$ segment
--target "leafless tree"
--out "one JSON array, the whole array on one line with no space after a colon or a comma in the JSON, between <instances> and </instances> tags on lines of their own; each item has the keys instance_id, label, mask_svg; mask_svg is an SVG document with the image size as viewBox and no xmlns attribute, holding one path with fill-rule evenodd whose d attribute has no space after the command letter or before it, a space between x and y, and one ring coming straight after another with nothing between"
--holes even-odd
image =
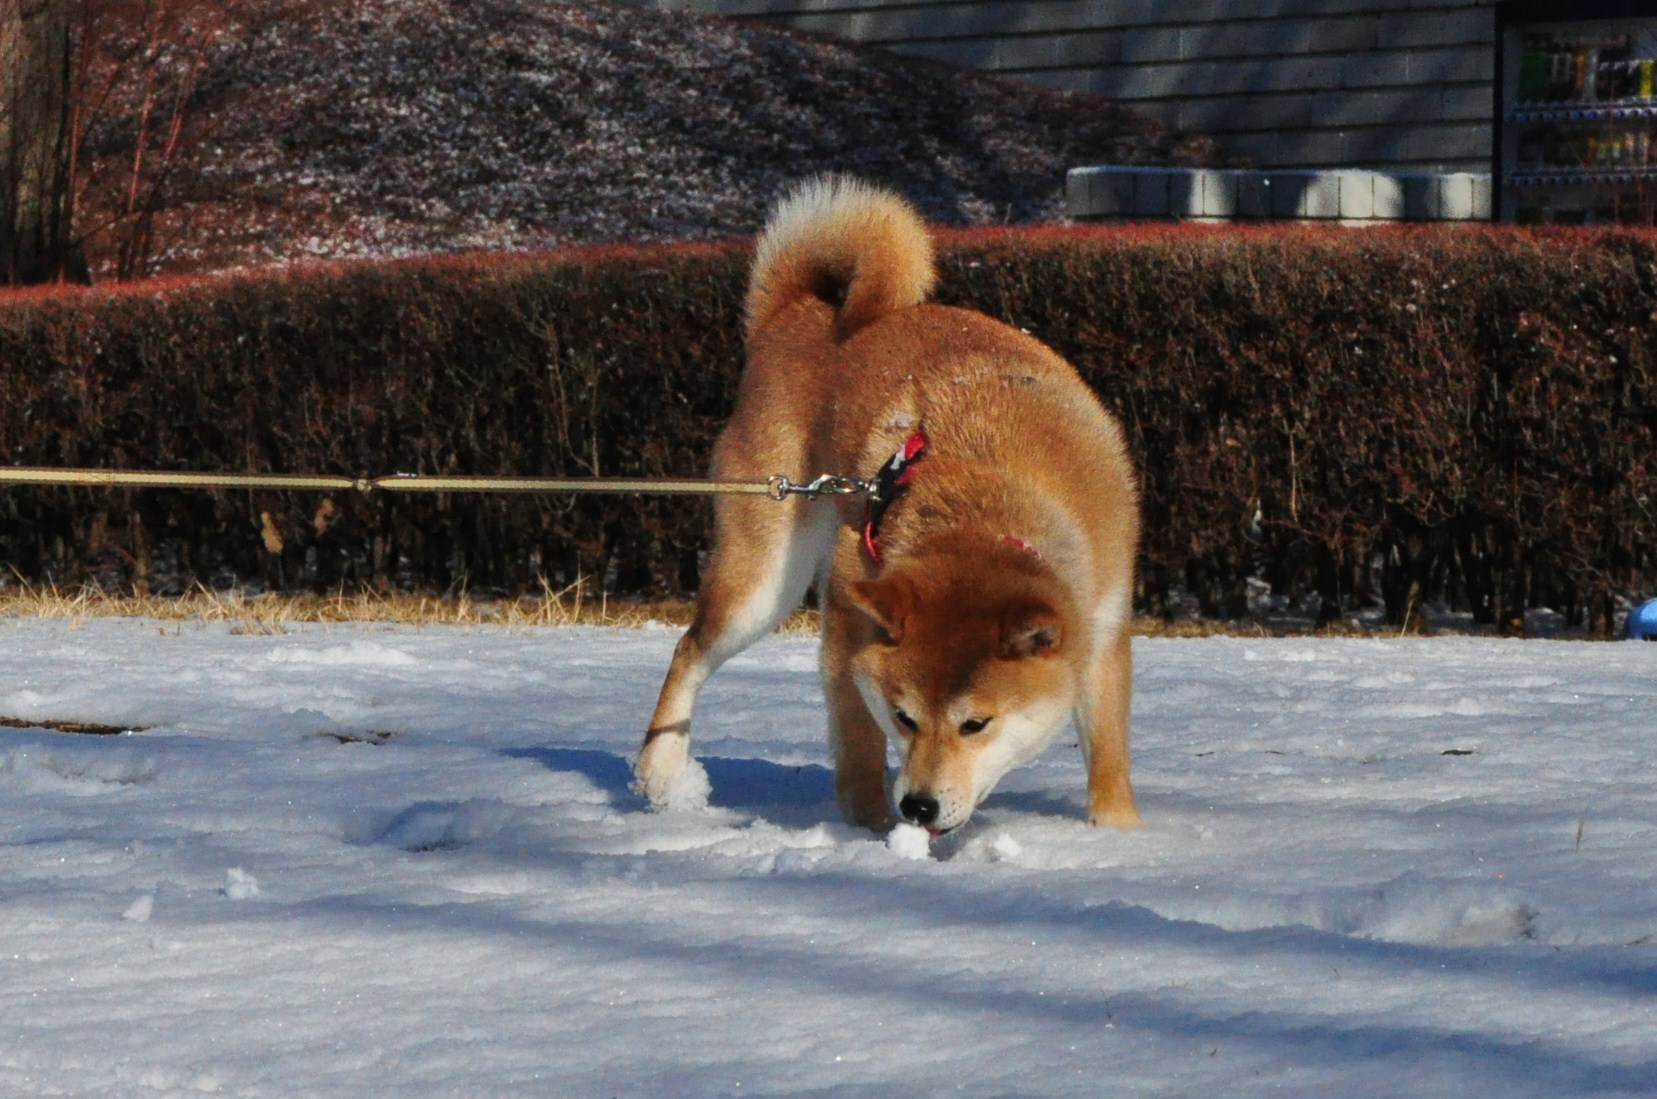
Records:
<instances>
[{"instance_id":1,"label":"leafless tree","mask_svg":"<svg viewBox=\"0 0 1657 1099\"><path fill-rule=\"evenodd\" d=\"M119 280L148 275L159 241L158 215L164 210L189 138L190 104L210 51L238 6L235 0L0 0L0 284L88 281L87 254L106 256L101 265Z\"/></svg>"},{"instance_id":2,"label":"leafless tree","mask_svg":"<svg viewBox=\"0 0 1657 1099\"><path fill-rule=\"evenodd\" d=\"M85 268L74 239L69 202L70 185L71 41L76 0L0 0L0 282L15 284L85 279Z\"/></svg>"}]
</instances>

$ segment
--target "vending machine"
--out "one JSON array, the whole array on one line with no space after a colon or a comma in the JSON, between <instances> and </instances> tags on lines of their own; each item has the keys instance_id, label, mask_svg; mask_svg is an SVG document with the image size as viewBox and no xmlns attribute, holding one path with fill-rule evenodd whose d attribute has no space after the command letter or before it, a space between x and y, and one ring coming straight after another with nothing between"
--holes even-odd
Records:
<instances>
[{"instance_id":1,"label":"vending machine","mask_svg":"<svg viewBox=\"0 0 1657 1099\"><path fill-rule=\"evenodd\" d=\"M1502 221L1532 224L1652 224L1657 187L1657 3L1652 0L1512 0L1497 5L1497 110L1492 178L1496 193L1496 211Z\"/></svg>"}]
</instances>

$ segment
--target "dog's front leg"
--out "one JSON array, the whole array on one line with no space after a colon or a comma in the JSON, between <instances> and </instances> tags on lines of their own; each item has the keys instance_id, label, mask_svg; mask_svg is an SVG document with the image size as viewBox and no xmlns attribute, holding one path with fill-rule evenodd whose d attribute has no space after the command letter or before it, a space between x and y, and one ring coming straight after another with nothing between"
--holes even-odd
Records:
<instances>
[{"instance_id":1,"label":"dog's front leg","mask_svg":"<svg viewBox=\"0 0 1657 1099\"><path fill-rule=\"evenodd\" d=\"M836 796L846 822L880 833L889 831L893 823L886 774L887 746L885 733L874 720L851 674L850 657L857 640L853 635L852 611L833 598L825 601L822 658L823 685L828 711L830 745L834 755Z\"/></svg>"},{"instance_id":2,"label":"dog's front leg","mask_svg":"<svg viewBox=\"0 0 1657 1099\"><path fill-rule=\"evenodd\" d=\"M679 641L669 670L665 678L635 769L637 789L656 807L668 805L670 788L683 772L689 757L689 734L691 717L696 697L701 685L711 673L710 660L694 624Z\"/></svg>"},{"instance_id":3,"label":"dog's front leg","mask_svg":"<svg viewBox=\"0 0 1657 1099\"><path fill-rule=\"evenodd\" d=\"M1091 824L1131 829L1141 824L1130 783L1128 737L1131 703L1132 656L1130 634L1124 628L1084 676L1075 716L1087 768Z\"/></svg>"},{"instance_id":4,"label":"dog's front leg","mask_svg":"<svg viewBox=\"0 0 1657 1099\"><path fill-rule=\"evenodd\" d=\"M724 580L705 579L694 622L679 641L667 673L635 767L636 787L657 809L671 806L671 789L685 769L689 756L691 719L697 696L704 682L728 659L775 626L776 610L753 605L768 593L751 589L744 591L746 605L729 597Z\"/></svg>"},{"instance_id":5,"label":"dog's front leg","mask_svg":"<svg viewBox=\"0 0 1657 1099\"><path fill-rule=\"evenodd\" d=\"M827 504L795 498L781 503L758 497L725 497L716 504L716 547L702 581L694 621L677 645L635 768L636 788L657 808L669 805L673 786L685 769L689 756L691 718L700 687L724 662L776 628L802 598L810 582L820 551L815 546L832 534L836 512Z\"/></svg>"},{"instance_id":6,"label":"dog's front leg","mask_svg":"<svg viewBox=\"0 0 1657 1099\"><path fill-rule=\"evenodd\" d=\"M893 823L886 781L886 740L884 732L875 724L856 689L848 679L841 678L838 682L824 685L828 700L831 744L834 753L836 797L847 823L883 833L891 829Z\"/></svg>"}]
</instances>

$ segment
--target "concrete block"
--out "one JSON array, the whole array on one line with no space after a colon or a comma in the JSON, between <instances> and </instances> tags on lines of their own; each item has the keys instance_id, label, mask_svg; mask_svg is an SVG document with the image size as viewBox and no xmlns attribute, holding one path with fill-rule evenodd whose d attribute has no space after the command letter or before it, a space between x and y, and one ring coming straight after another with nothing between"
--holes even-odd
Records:
<instances>
[{"instance_id":1,"label":"concrete block","mask_svg":"<svg viewBox=\"0 0 1657 1099\"><path fill-rule=\"evenodd\" d=\"M1178 27L1157 27L1126 31L1121 35L1120 60L1130 64L1147 64L1182 60L1181 32Z\"/></svg>"},{"instance_id":2,"label":"concrete block","mask_svg":"<svg viewBox=\"0 0 1657 1099\"><path fill-rule=\"evenodd\" d=\"M1201 16L1184 32L1188 57L1223 59L1272 58L1318 54L1347 54L1374 49L1377 21L1369 14L1350 17L1301 16L1260 19L1233 6L1218 16L1213 10Z\"/></svg>"},{"instance_id":3,"label":"concrete block","mask_svg":"<svg viewBox=\"0 0 1657 1099\"><path fill-rule=\"evenodd\" d=\"M1491 126L1486 124L1446 123L1437 124L1425 123L1414 128L1409 141L1410 159L1445 170L1477 170L1476 165L1489 163L1491 147Z\"/></svg>"},{"instance_id":4,"label":"concrete block","mask_svg":"<svg viewBox=\"0 0 1657 1099\"><path fill-rule=\"evenodd\" d=\"M1346 220L1367 220L1375 217L1375 185L1376 173L1365 171L1343 171L1334 173L1338 186L1338 201L1339 217Z\"/></svg>"},{"instance_id":5,"label":"concrete block","mask_svg":"<svg viewBox=\"0 0 1657 1099\"><path fill-rule=\"evenodd\" d=\"M1348 163L1369 164L1402 164L1409 160L1414 127L1402 125L1390 125L1379 127L1367 127L1347 131L1344 151Z\"/></svg>"},{"instance_id":6,"label":"concrete block","mask_svg":"<svg viewBox=\"0 0 1657 1099\"><path fill-rule=\"evenodd\" d=\"M1129 19L1100 19L1091 4L1077 4L1072 0L1056 3L1045 0L1026 1L1021 3L999 3L924 5L916 11L934 33L951 31L959 21L976 34L1045 33L1095 29L1124 25Z\"/></svg>"},{"instance_id":7,"label":"concrete block","mask_svg":"<svg viewBox=\"0 0 1657 1099\"><path fill-rule=\"evenodd\" d=\"M1181 129L1205 134L1230 133L1242 129L1254 131L1275 132L1310 128L1328 106L1329 96L1325 93L1304 93L1292 92L1252 95L1244 102L1233 96L1191 98L1177 101L1176 125Z\"/></svg>"},{"instance_id":8,"label":"concrete block","mask_svg":"<svg viewBox=\"0 0 1657 1099\"><path fill-rule=\"evenodd\" d=\"M1306 53L1339 53L1348 55L1373 49L1377 41L1377 25L1375 20L1366 13L1346 18L1320 18L1309 20L1303 19L1293 25L1292 40L1295 51ZM1282 24L1264 24L1270 26Z\"/></svg>"},{"instance_id":9,"label":"concrete block","mask_svg":"<svg viewBox=\"0 0 1657 1099\"><path fill-rule=\"evenodd\" d=\"M1409 51L1406 55L1409 82L1418 85L1441 83L1482 83L1487 85L1494 80L1494 49L1486 47L1453 47L1437 49L1426 48Z\"/></svg>"},{"instance_id":10,"label":"concrete block","mask_svg":"<svg viewBox=\"0 0 1657 1099\"><path fill-rule=\"evenodd\" d=\"M1066 176L1067 206L1072 217L1132 217L1134 209L1134 181L1130 169L1107 167L1073 168Z\"/></svg>"},{"instance_id":11,"label":"concrete block","mask_svg":"<svg viewBox=\"0 0 1657 1099\"><path fill-rule=\"evenodd\" d=\"M1491 215L1492 192L1489 173L1411 173L1394 176L1403 193L1403 217L1408 220L1488 220Z\"/></svg>"},{"instance_id":12,"label":"concrete block","mask_svg":"<svg viewBox=\"0 0 1657 1099\"><path fill-rule=\"evenodd\" d=\"M1447 220L1489 220L1492 212L1492 193L1489 173L1452 173L1440 177L1440 217Z\"/></svg>"},{"instance_id":13,"label":"concrete block","mask_svg":"<svg viewBox=\"0 0 1657 1099\"><path fill-rule=\"evenodd\" d=\"M1267 173L1270 190L1270 216L1274 218L1295 218L1301 216L1301 201L1309 175L1302 171L1275 171Z\"/></svg>"},{"instance_id":14,"label":"concrete block","mask_svg":"<svg viewBox=\"0 0 1657 1099\"><path fill-rule=\"evenodd\" d=\"M1170 170L1153 168L1134 169L1134 215L1141 217L1167 217L1170 212Z\"/></svg>"},{"instance_id":15,"label":"concrete block","mask_svg":"<svg viewBox=\"0 0 1657 1099\"><path fill-rule=\"evenodd\" d=\"M1345 62L1336 56L1323 57L1273 57L1214 62L1192 62L1158 67L1174 70L1181 84L1173 94L1188 92L1191 88L1202 88L1207 94L1245 96L1277 92L1297 92L1329 90L1342 87L1342 73Z\"/></svg>"},{"instance_id":16,"label":"concrete block","mask_svg":"<svg viewBox=\"0 0 1657 1099\"><path fill-rule=\"evenodd\" d=\"M1111 67L1103 72L1101 93L1120 100L1161 99L1177 97L1185 94L1195 87L1202 87L1201 78L1194 71L1197 67L1181 61L1162 65L1144 66L1124 64Z\"/></svg>"},{"instance_id":17,"label":"concrete block","mask_svg":"<svg viewBox=\"0 0 1657 1099\"><path fill-rule=\"evenodd\" d=\"M1232 218L1238 215L1238 197L1239 177L1246 173L1233 170L1200 170L1196 174L1201 184L1201 202L1199 216L1213 218Z\"/></svg>"},{"instance_id":18,"label":"concrete block","mask_svg":"<svg viewBox=\"0 0 1657 1099\"><path fill-rule=\"evenodd\" d=\"M986 38L971 40L951 40L936 42L894 43L887 47L902 55L964 66L992 70L1002 68L997 57L998 44L995 40Z\"/></svg>"},{"instance_id":19,"label":"concrete block","mask_svg":"<svg viewBox=\"0 0 1657 1099\"><path fill-rule=\"evenodd\" d=\"M1409 81L1409 64L1406 56L1398 53L1366 52L1349 55L1344 60L1340 77L1341 86L1350 89L1376 88L1406 86Z\"/></svg>"},{"instance_id":20,"label":"concrete block","mask_svg":"<svg viewBox=\"0 0 1657 1099\"><path fill-rule=\"evenodd\" d=\"M1186 25L1199 24L1216 19L1216 6L1212 0L1155 0L1131 2L1127 0L1091 0L1086 6L1105 13L1114 21L1126 22L1126 18L1116 13L1123 10L1149 12L1149 18L1138 18L1136 12L1135 21ZM1261 6L1259 0L1247 0L1226 5L1221 9L1235 9L1224 13L1247 17L1260 15Z\"/></svg>"},{"instance_id":21,"label":"concrete block","mask_svg":"<svg viewBox=\"0 0 1657 1099\"><path fill-rule=\"evenodd\" d=\"M1339 130L1302 130L1278 134L1276 163L1284 167L1297 166L1301 170L1318 170L1326 166L1349 163L1345 156L1346 132Z\"/></svg>"},{"instance_id":22,"label":"concrete block","mask_svg":"<svg viewBox=\"0 0 1657 1099\"><path fill-rule=\"evenodd\" d=\"M1469 121L1487 125L1495 115L1495 96L1492 84L1471 86L1446 88L1441 94L1439 117L1446 121Z\"/></svg>"},{"instance_id":23,"label":"concrete block","mask_svg":"<svg viewBox=\"0 0 1657 1099\"><path fill-rule=\"evenodd\" d=\"M1341 217L1341 174L1337 172L1311 172L1304 188L1297 210L1297 216L1314 219L1333 219Z\"/></svg>"},{"instance_id":24,"label":"concrete block","mask_svg":"<svg viewBox=\"0 0 1657 1099\"><path fill-rule=\"evenodd\" d=\"M1438 11L1426 16L1418 12L1400 12L1381 16L1378 21L1377 34L1378 45L1383 50L1455 45L1468 45L1488 49L1494 38L1494 22L1489 11L1479 8L1466 8L1459 11Z\"/></svg>"},{"instance_id":25,"label":"concrete block","mask_svg":"<svg viewBox=\"0 0 1657 1099\"><path fill-rule=\"evenodd\" d=\"M1224 149L1233 155L1244 157L1257 164L1275 164L1279 134L1268 131L1251 132L1237 131L1223 131L1217 127L1201 131L1215 137L1223 132Z\"/></svg>"},{"instance_id":26,"label":"concrete block","mask_svg":"<svg viewBox=\"0 0 1657 1099\"><path fill-rule=\"evenodd\" d=\"M1167 204L1169 216L1178 218L1201 217L1202 203L1202 171L1194 169L1170 169L1167 180Z\"/></svg>"},{"instance_id":27,"label":"concrete block","mask_svg":"<svg viewBox=\"0 0 1657 1099\"><path fill-rule=\"evenodd\" d=\"M1438 175L1409 173L1396 176L1402 191L1404 206L1404 219L1414 221L1439 220L1439 198Z\"/></svg>"},{"instance_id":28,"label":"concrete block","mask_svg":"<svg viewBox=\"0 0 1657 1099\"><path fill-rule=\"evenodd\" d=\"M1340 184L1338 172L1300 171L1276 171L1269 173L1271 192L1271 217L1289 219L1332 219L1340 217Z\"/></svg>"},{"instance_id":29,"label":"concrete block","mask_svg":"<svg viewBox=\"0 0 1657 1099\"><path fill-rule=\"evenodd\" d=\"M1371 173L1372 192L1372 217L1376 219L1391 220L1403 219L1407 216L1405 190L1402 177L1381 173Z\"/></svg>"},{"instance_id":30,"label":"concrete block","mask_svg":"<svg viewBox=\"0 0 1657 1099\"><path fill-rule=\"evenodd\" d=\"M1166 173L1166 215L1177 218L1229 218L1235 216L1237 172L1208 169L1169 169ZM1154 209L1155 197L1151 201Z\"/></svg>"},{"instance_id":31,"label":"concrete block","mask_svg":"<svg viewBox=\"0 0 1657 1099\"><path fill-rule=\"evenodd\" d=\"M1447 220L1471 220L1474 216L1475 202L1472 178L1465 172L1440 176L1439 187L1438 217Z\"/></svg>"},{"instance_id":32,"label":"concrete block","mask_svg":"<svg viewBox=\"0 0 1657 1099\"><path fill-rule=\"evenodd\" d=\"M932 44L935 48L932 55L953 64L960 65L964 56L968 63L996 70L1094 69L1120 63L1120 33L1098 34L1069 33L1065 34L972 40L945 39ZM981 64L974 59L982 42L991 44L988 63ZM951 53L971 46L972 52ZM906 45L903 51L908 52L913 45Z\"/></svg>"},{"instance_id":33,"label":"concrete block","mask_svg":"<svg viewBox=\"0 0 1657 1099\"><path fill-rule=\"evenodd\" d=\"M1492 189L1489 173L1386 173L1367 170L1325 170L1189 169L1130 166L1102 166L1071 169L1066 176L1067 208L1076 218L1184 218L1372 221L1377 220L1487 220L1491 217Z\"/></svg>"},{"instance_id":34,"label":"concrete block","mask_svg":"<svg viewBox=\"0 0 1657 1099\"><path fill-rule=\"evenodd\" d=\"M1236 179L1236 215L1243 218L1273 218L1273 181L1270 175L1257 171L1239 171L1235 173Z\"/></svg>"},{"instance_id":35,"label":"concrete block","mask_svg":"<svg viewBox=\"0 0 1657 1099\"><path fill-rule=\"evenodd\" d=\"M1475 220L1490 220L1495 216L1493 183L1490 173L1471 173L1473 182L1473 215Z\"/></svg>"},{"instance_id":36,"label":"concrete block","mask_svg":"<svg viewBox=\"0 0 1657 1099\"><path fill-rule=\"evenodd\" d=\"M1100 166L1072 169L1066 174L1066 201L1069 215L1081 218L1123 218L1166 217L1172 213L1183 216L1190 201L1186 194L1190 186L1188 179L1176 185L1180 189L1179 208L1172 203L1175 193L1173 179L1191 175L1188 170L1147 167Z\"/></svg>"},{"instance_id":37,"label":"concrete block","mask_svg":"<svg viewBox=\"0 0 1657 1099\"><path fill-rule=\"evenodd\" d=\"M1333 95L1323 93L1318 96L1318 102L1313 108L1313 119L1318 126L1343 128L1379 126L1418 116L1423 110L1423 93L1418 89L1401 90L1389 89L1348 91Z\"/></svg>"},{"instance_id":38,"label":"concrete block","mask_svg":"<svg viewBox=\"0 0 1657 1099\"><path fill-rule=\"evenodd\" d=\"M1088 216L1091 212L1091 169L1072 168L1066 171L1065 188L1066 210L1070 217Z\"/></svg>"}]
</instances>

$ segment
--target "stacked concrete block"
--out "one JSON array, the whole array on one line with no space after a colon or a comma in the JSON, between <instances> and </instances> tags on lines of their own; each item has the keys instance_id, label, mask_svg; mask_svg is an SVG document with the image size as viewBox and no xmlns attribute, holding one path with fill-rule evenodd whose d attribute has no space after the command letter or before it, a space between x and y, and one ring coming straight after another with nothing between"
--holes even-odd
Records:
<instances>
[{"instance_id":1,"label":"stacked concrete block","mask_svg":"<svg viewBox=\"0 0 1657 1099\"><path fill-rule=\"evenodd\" d=\"M1239 196L1237 173L1233 171L1200 169L1192 172L1193 176L1201 181L1202 193L1200 212L1193 215L1206 218L1227 219L1236 217L1238 212Z\"/></svg>"},{"instance_id":2,"label":"stacked concrete block","mask_svg":"<svg viewBox=\"0 0 1657 1099\"><path fill-rule=\"evenodd\" d=\"M1419 218L1412 218L1408 211L1404 178L1398 175L1378 172L1372 174L1371 209L1373 218L1380 220L1423 220Z\"/></svg>"},{"instance_id":3,"label":"stacked concrete block","mask_svg":"<svg viewBox=\"0 0 1657 1099\"><path fill-rule=\"evenodd\" d=\"M1272 173L1272 210L1274 218L1284 220L1321 220L1338 218L1340 214L1340 172L1319 173L1315 172L1277 171Z\"/></svg>"},{"instance_id":4,"label":"stacked concrete block","mask_svg":"<svg viewBox=\"0 0 1657 1099\"><path fill-rule=\"evenodd\" d=\"M1077 219L1305 220L1359 223L1381 221L1478 221L1491 219L1490 176L1482 173L1392 173L1357 170L1227 170L1125 166L1099 166L1072 169L1067 176L1068 214Z\"/></svg>"},{"instance_id":5,"label":"stacked concrete block","mask_svg":"<svg viewBox=\"0 0 1657 1099\"><path fill-rule=\"evenodd\" d=\"M1235 217L1247 219L1269 219L1274 217L1273 182L1271 173L1256 171L1237 171L1231 173L1236 188L1237 198ZM1072 212L1072 216L1086 216Z\"/></svg>"}]
</instances>

